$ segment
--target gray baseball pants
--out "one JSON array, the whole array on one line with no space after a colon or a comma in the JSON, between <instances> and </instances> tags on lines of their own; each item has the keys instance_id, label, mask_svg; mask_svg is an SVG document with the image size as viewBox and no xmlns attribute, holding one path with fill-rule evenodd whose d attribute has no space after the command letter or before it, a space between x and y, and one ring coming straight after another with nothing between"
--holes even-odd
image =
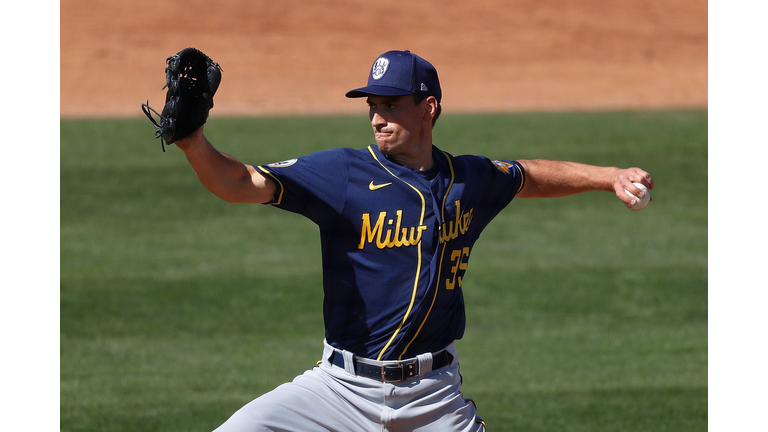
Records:
<instances>
[{"instance_id":1,"label":"gray baseball pants","mask_svg":"<svg viewBox=\"0 0 768 432\"><path fill-rule=\"evenodd\" d=\"M295 378L291 383L286 383L248 403L218 428L214 432L311 432L315 431L354 432L407 432L426 431L449 432L485 432L485 425L477 415L474 403L462 397L457 351L453 343L445 349L454 356L452 364L436 371L431 370L432 354L418 356L419 376L403 382L389 383L355 375L350 360L345 368L332 365L329 360L335 349L324 342L323 361L316 367ZM337 350L347 361L352 359L352 353Z\"/></svg>"}]
</instances>

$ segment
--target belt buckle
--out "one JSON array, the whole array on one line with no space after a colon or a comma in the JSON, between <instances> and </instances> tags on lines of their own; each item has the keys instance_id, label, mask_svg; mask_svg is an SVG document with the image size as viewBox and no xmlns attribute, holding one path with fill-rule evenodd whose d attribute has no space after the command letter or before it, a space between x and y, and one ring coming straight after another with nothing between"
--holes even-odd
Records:
<instances>
[{"instance_id":1,"label":"belt buckle","mask_svg":"<svg viewBox=\"0 0 768 432\"><path fill-rule=\"evenodd\" d=\"M396 382L405 381L416 376L416 365L418 364L418 360L414 360L409 362L402 362L395 364L390 364L381 366L381 374L382 382L388 383L391 382ZM387 378L387 370L392 371L399 371L399 378L397 379Z\"/></svg>"},{"instance_id":2,"label":"belt buckle","mask_svg":"<svg viewBox=\"0 0 768 432\"><path fill-rule=\"evenodd\" d=\"M381 376L382 382L386 383L403 381L405 379L404 374L404 369L403 364L400 363L396 364L382 365L381 368ZM388 379L387 374L387 370L394 371L400 371L399 378L395 379Z\"/></svg>"}]
</instances>

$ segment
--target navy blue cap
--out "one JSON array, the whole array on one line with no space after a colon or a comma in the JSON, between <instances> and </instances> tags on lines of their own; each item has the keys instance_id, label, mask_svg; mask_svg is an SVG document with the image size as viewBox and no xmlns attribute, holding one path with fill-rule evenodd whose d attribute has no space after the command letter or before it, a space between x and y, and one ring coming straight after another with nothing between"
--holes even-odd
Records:
<instances>
[{"instance_id":1,"label":"navy blue cap","mask_svg":"<svg viewBox=\"0 0 768 432\"><path fill-rule=\"evenodd\" d=\"M415 94L425 97L434 96L440 103L442 94L436 69L427 60L407 51L390 51L379 56L373 64L367 86L346 92L346 97L351 98L365 97L369 95L386 96L399 96Z\"/></svg>"}]
</instances>

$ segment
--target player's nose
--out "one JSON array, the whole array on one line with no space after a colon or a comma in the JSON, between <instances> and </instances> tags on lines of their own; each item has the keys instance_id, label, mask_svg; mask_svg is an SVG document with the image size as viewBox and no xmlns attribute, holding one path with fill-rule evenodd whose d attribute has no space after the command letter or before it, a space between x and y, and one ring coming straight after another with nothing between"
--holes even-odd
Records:
<instances>
[{"instance_id":1,"label":"player's nose","mask_svg":"<svg viewBox=\"0 0 768 432\"><path fill-rule=\"evenodd\" d=\"M371 114L371 122L374 127L379 126L383 126L387 124L386 120L377 112L373 111Z\"/></svg>"}]
</instances>

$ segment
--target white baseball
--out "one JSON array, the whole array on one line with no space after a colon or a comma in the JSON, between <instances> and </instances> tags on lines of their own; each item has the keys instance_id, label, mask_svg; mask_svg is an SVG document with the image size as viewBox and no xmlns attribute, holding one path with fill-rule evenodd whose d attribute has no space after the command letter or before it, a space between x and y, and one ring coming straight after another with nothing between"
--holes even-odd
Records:
<instances>
[{"instance_id":1,"label":"white baseball","mask_svg":"<svg viewBox=\"0 0 768 432\"><path fill-rule=\"evenodd\" d=\"M644 195L641 197L637 197L625 189L625 192L631 197L635 198L636 202L634 205L626 205L630 210L637 211L641 210L647 206L651 198L650 193L647 188L643 184L639 183L632 183L644 192Z\"/></svg>"}]
</instances>

